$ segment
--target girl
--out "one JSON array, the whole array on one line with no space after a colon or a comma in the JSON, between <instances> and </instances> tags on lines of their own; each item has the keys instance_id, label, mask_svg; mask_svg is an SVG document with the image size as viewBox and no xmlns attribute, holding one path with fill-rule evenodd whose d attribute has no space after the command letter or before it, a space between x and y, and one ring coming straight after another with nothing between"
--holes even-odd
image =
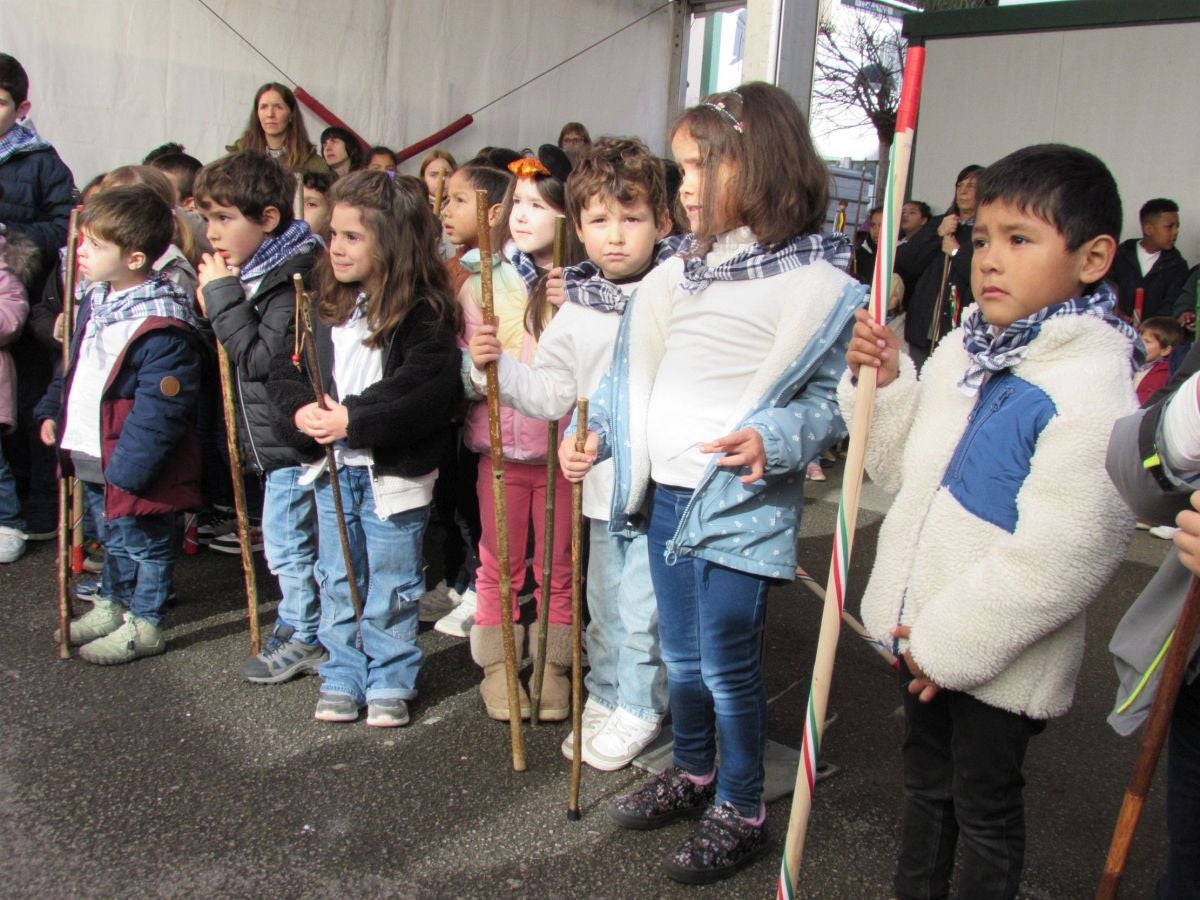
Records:
<instances>
[{"instance_id":1,"label":"girl","mask_svg":"<svg viewBox=\"0 0 1200 900\"><path fill-rule=\"evenodd\" d=\"M449 152L439 149L435 149L428 152L421 161L419 173L427 188L431 208L436 206L437 193L439 189L439 178L442 182L442 189L444 193L449 178L457 167L455 159Z\"/></svg>"},{"instance_id":2,"label":"girl","mask_svg":"<svg viewBox=\"0 0 1200 900\"><path fill-rule=\"evenodd\" d=\"M277 83L266 83L258 89L246 128L237 141L225 149L230 152L246 150L266 153L292 172L311 171L329 171L328 167L310 140L294 94L287 86Z\"/></svg>"},{"instance_id":3,"label":"girl","mask_svg":"<svg viewBox=\"0 0 1200 900\"><path fill-rule=\"evenodd\" d=\"M623 320L609 373L594 395L586 451L576 454L572 435L559 448L565 474L578 481L598 458L615 459L614 529L649 505L649 554L674 733L674 764L640 790L614 802L610 814L625 828L655 828L681 817L704 815L699 828L666 862L667 873L679 880L703 884L731 874L764 853L768 844L762 789L767 706L760 665L767 585L794 577L796 540L806 463L845 432L835 401L854 310L863 303L864 290L830 262L848 260L849 245L843 235L819 235L827 204L827 170L814 149L804 117L788 94L770 85L754 83L712 97L685 112L672 131L672 151L684 174L678 197L694 231L690 251L657 267L644 279Z\"/></svg>"},{"instance_id":4,"label":"girl","mask_svg":"<svg viewBox=\"0 0 1200 900\"><path fill-rule=\"evenodd\" d=\"M318 637L330 654L320 671L323 682L314 717L325 722L354 722L365 702L368 725L390 727L405 725L423 655L417 644L418 602L424 588L422 545L439 457L448 438L450 414L459 392L459 353L455 345L455 306L445 271L436 253L436 225L422 198L398 189L386 174L361 170L338 180L332 188L331 253L317 265L318 300L313 323L316 350L323 362L327 410L314 403L308 377L280 356L269 381L273 402L281 415L280 427L315 453L316 445L335 444L345 521L337 520L323 455L310 472L316 480L319 540L317 569L322 611ZM339 534L341 526L348 534L363 611L357 628Z\"/></svg>"},{"instance_id":5,"label":"girl","mask_svg":"<svg viewBox=\"0 0 1200 900\"><path fill-rule=\"evenodd\" d=\"M320 137L320 146L323 159L333 173L335 178L343 176L354 170L362 167L362 149L358 141L347 129L335 126L331 126L323 131Z\"/></svg>"},{"instance_id":6,"label":"girl","mask_svg":"<svg viewBox=\"0 0 1200 900\"><path fill-rule=\"evenodd\" d=\"M381 146L374 146L369 149L366 155L367 160L365 168L384 172L390 176L395 176L396 166L395 156L389 148Z\"/></svg>"}]
</instances>

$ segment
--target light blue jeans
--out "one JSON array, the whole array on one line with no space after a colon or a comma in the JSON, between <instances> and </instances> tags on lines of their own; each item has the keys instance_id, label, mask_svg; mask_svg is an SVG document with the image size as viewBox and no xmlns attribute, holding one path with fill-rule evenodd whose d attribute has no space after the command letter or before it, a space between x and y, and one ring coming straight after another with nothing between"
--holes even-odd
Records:
<instances>
[{"instance_id":1,"label":"light blue jeans","mask_svg":"<svg viewBox=\"0 0 1200 900\"><path fill-rule=\"evenodd\" d=\"M6 526L24 532L27 525L21 515L21 509L14 477L11 469L4 456L2 447L0 447L0 526Z\"/></svg>"},{"instance_id":2,"label":"light blue jeans","mask_svg":"<svg viewBox=\"0 0 1200 900\"><path fill-rule=\"evenodd\" d=\"M299 479L305 469L293 466L272 470L266 474L262 524L265 555L270 570L278 581L282 596L277 612L278 624L294 629L294 637L309 643L316 642L320 618L320 604L314 569L317 561L316 500L313 485L300 485Z\"/></svg>"},{"instance_id":3,"label":"light blue jeans","mask_svg":"<svg viewBox=\"0 0 1200 900\"><path fill-rule=\"evenodd\" d=\"M631 538L610 532L606 520L591 520L587 591L591 621L588 627L588 653L590 668L585 680L589 699L609 710L621 708L647 722L658 723L667 710L666 671L661 658L658 634L658 612L650 571L647 537L644 533Z\"/></svg>"},{"instance_id":4,"label":"light blue jeans","mask_svg":"<svg viewBox=\"0 0 1200 900\"><path fill-rule=\"evenodd\" d=\"M105 553L99 597L114 601L134 614L156 625L162 624L166 602L172 591L176 539L174 514L127 516L106 520L104 516L104 484L84 483L85 507L104 543Z\"/></svg>"},{"instance_id":5,"label":"light blue jeans","mask_svg":"<svg viewBox=\"0 0 1200 900\"><path fill-rule=\"evenodd\" d=\"M361 624L356 626L329 474L323 475L315 485L320 539L316 575L320 587L321 615L318 636L330 658L319 670L323 680L321 693L348 695L360 703L395 698L409 700L416 696L416 681L424 656L417 643L419 600L424 591L422 540L429 516L428 505L381 519L376 515L368 468L343 465L338 474L353 565L363 608Z\"/></svg>"}]
</instances>

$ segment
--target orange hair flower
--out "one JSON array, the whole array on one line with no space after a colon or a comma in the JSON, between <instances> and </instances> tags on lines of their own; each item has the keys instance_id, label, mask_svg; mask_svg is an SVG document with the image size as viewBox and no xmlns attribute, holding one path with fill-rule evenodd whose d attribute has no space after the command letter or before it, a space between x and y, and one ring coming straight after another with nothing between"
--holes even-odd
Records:
<instances>
[{"instance_id":1,"label":"orange hair flower","mask_svg":"<svg viewBox=\"0 0 1200 900\"><path fill-rule=\"evenodd\" d=\"M532 157L526 157L509 163L507 169L518 178L531 178L536 175L551 176L552 174L539 159Z\"/></svg>"}]
</instances>

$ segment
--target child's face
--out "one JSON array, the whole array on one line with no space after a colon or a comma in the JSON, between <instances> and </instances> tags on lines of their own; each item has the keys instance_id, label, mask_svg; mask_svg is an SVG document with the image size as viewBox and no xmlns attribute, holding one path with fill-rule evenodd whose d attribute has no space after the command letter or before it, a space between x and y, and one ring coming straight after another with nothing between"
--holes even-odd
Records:
<instances>
[{"instance_id":1,"label":"child's face","mask_svg":"<svg viewBox=\"0 0 1200 900\"><path fill-rule=\"evenodd\" d=\"M340 138L334 137L330 137L323 142L322 151L323 157L325 161L331 168L344 163L348 161L349 155L344 141Z\"/></svg>"},{"instance_id":2,"label":"child's face","mask_svg":"<svg viewBox=\"0 0 1200 900\"><path fill-rule=\"evenodd\" d=\"M533 178L519 178L513 191L513 202L509 220L509 230L518 249L532 256L536 265L546 269L552 262L556 218L559 213L541 196Z\"/></svg>"},{"instance_id":3,"label":"child's face","mask_svg":"<svg viewBox=\"0 0 1200 900\"><path fill-rule=\"evenodd\" d=\"M304 219L314 233L326 238L328 237L332 211L329 203L324 193L314 188L310 188L306 186L303 190L303 199Z\"/></svg>"},{"instance_id":4,"label":"child's face","mask_svg":"<svg viewBox=\"0 0 1200 900\"><path fill-rule=\"evenodd\" d=\"M868 234L872 244L878 246L882 220L882 212L876 212L870 216L868 227Z\"/></svg>"},{"instance_id":5,"label":"child's face","mask_svg":"<svg viewBox=\"0 0 1200 900\"><path fill-rule=\"evenodd\" d=\"M449 162L441 158L436 158L427 165L424 175L424 180L430 197L436 197L438 189L439 176L448 181L453 170Z\"/></svg>"},{"instance_id":6,"label":"child's face","mask_svg":"<svg viewBox=\"0 0 1200 900\"><path fill-rule=\"evenodd\" d=\"M1146 350L1145 363L1152 363L1158 360L1167 354L1167 349L1159 340L1156 334L1148 330L1143 329L1139 333Z\"/></svg>"},{"instance_id":7,"label":"child's face","mask_svg":"<svg viewBox=\"0 0 1200 900\"><path fill-rule=\"evenodd\" d=\"M375 233L364 223L361 209L339 202L333 209L330 226L330 260L335 278L340 282L366 284L374 273L377 240Z\"/></svg>"},{"instance_id":8,"label":"child's face","mask_svg":"<svg viewBox=\"0 0 1200 900\"><path fill-rule=\"evenodd\" d=\"M443 203L441 214L444 237L453 244L471 249L477 246L478 241L477 214L475 189L467 176L461 171L451 176L446 186L447 196Z\"/></svg>"},{"instance_id":9,"label":"child's face","mask_svg":"<svg viewBox=\"0 0 1200 900\"><path fill-rule=\"evenodd\" d=\"M738 226L730 210L729 184L734 172L733 166L727 161L722 161L716 172L717 184L713 193L718 210L707 210L703 208L705 190L704 181L705 175L700 146L688 130L680 129L672 139L672 153L682 172L682 178L678 195L680 203L687 214L692 231L702 228L719 234ZM707 218L711 216L713 220L710 227Z\"/></svg>"},{"instance_id":10,"label":"child's face","mask_svg":"<svg viewBox=\"0 0 1200 900\"><path fill-rule=\"evenodd\" d=\"M1152 252L1169 250L1174 247L1178 237L1180 224L1178 213L1170 212L1164 212L1153 217L1142 226L1144 243L1152 247Z\"/></svg>"},{"instance_id":11,"label":"child's face","mask_svg":"<svg viewBox=\"0 0 1200 900\"><path fill-rule=\"evenodd\" d=\"M629 203L622 203L615 198L598 194L591 197L581 210L577 233L590 259L599 266L605 278L614 281L638 275L649 267L656 242L663 237L669 228L669 222L656 223L653 210L648 200L641 196Z\"/></svg>"},{"instance_id":12,"label":"child's face","mask_svg":"<svg viewBox=\"0 0 1200 900\"><path fill-rule=\"evenodd\" d=\"M367 170L382 171L394 175L396 170L394 158L389 154L378 153L371 156L367 165Z\"/></svg>"},{"instance_id":13,"label":"child's face","mask_svg":"<svg viewBox=\"0 0 1200 900\"><path fill-rule=\"evenodd\" d=\"M1069 251L1064 237L1055 226L1025 210L1000 200L979 207L973 231L972 289L986 322L1001 329L1047 306L1080 296L1084 285L1101 279L1111 259L1111 249L1103 262L1094 254L1098 241L1108 248L1113 246L1112 239L1104 236L1091 239L1074 251Z\"/></svg>"},{"instance_id":14,"label":"child's face","mask_svg":"<svg viewBox=\"0 0 1200 900\"><path fill-rule=\"evenodd\" d=\"M268 237L270 232L278 223L279 213L274 207L268 207L261 223L249 219L236 207L209 201L202 206L201 214L206 223L206 236L216 252L220 254L228 266L240 266L245 264Z\"/></svg>"},{"instance_id":15,"label":"child's face","mask_svg":"<svg viewBox=\"0 0 1200 900\"><path fill-rule=\"evenodd\" d=\"M281 137L285 132L291 117L291 111L281 95L276 90L268 90L261 95L258 102L257 113L259 122L265 135L271 138Z\"/></svg>"},{"instance_id":16,"label":"child's face","mask_svg":"<svg viewBox=\"0 0 1200 900\"><path fill-rule=\"evenodd\" d=\"M18 120L28 115L31 103L27 100L20 104L15 103L11 94L6 90L0 88L0 135L6 134Z\"/></svg>"},{"instance_id":17,"label":"child's face","mask_svg":"<svg viewBox=\"0 0 1200 900\"><path fill-rule=\"evenodd\" d=\"M927 221L923 215L921 208L913 203L907 203L903 205L900 218L900 227L906 236L910 236L922 226Z\"/></svg>"},{"instance_id":18,"label":"child's face","mask_svg":"<svg viewBox=\"0 0 1200 900\"><path fill-rule=\"evenodd\" d=\"M84 227L83 232L83 240L80 244L77 255L79 271L84 278L94 282L108 282L115 291L144 280L140 270L145 261L144 254L137 252L123 252L116 244L102 239Z\"/></svg>"}]
</instances>

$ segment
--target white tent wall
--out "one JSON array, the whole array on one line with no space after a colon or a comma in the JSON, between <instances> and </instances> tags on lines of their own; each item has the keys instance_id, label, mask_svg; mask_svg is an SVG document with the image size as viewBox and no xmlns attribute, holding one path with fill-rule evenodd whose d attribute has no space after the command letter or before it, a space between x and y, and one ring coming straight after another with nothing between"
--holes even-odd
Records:
<instances>
[{"instance_id":1,"label":"white tent wall","mask_svg":"<svg viewBox=\"0 0 1200 900\"><path fill-rule=\"evenodd\" d=\"M967 163L987 164L1024 145L1060 141L1090 150L1106 162L1118 182L1124 205L1123 239L1141 235L1136 212L1147 199L1166 196L1180 203L1182 224L1179 249L1192 265L1200 261L1200 117L1191 114L1190 86L1200 83L1200 59L1193 49L1200 44L1200 22L929 39L911 196L929 202L939 213L952 201L954 176ZM1163 70L1165 82L1153 73Z\"/></svg>"},{"instance_id":2,"label":"white tent wall","mask_svg":"<svg viewBox=\"0 0 1200 900\"><path fill-rule=\"evenodd\" d=\"M65 159L81 184L98 172L139 160L154 146L175 139L204 162L220 156L244 129L258 85L292 79L369 141L401 149L480 109L473 124L441 144L462 160L485 144L519 147L555 141L564 121L582 120L593 134L640 134L655 151L664 152L673 20L662 0L529 0L502 2L483 0L360 0L339 4L316 0L207 0L212 12L197 0L0 0L0 49L19 58L31 77L32 120ZM642 20L491 106L501 95L644 16ZM326 123L305 111L310 137L315 140ZM216 17L223 19L289 77L285 78ZM417 159L403 167L414 172Z\"/></svg>"}]
</instances>

